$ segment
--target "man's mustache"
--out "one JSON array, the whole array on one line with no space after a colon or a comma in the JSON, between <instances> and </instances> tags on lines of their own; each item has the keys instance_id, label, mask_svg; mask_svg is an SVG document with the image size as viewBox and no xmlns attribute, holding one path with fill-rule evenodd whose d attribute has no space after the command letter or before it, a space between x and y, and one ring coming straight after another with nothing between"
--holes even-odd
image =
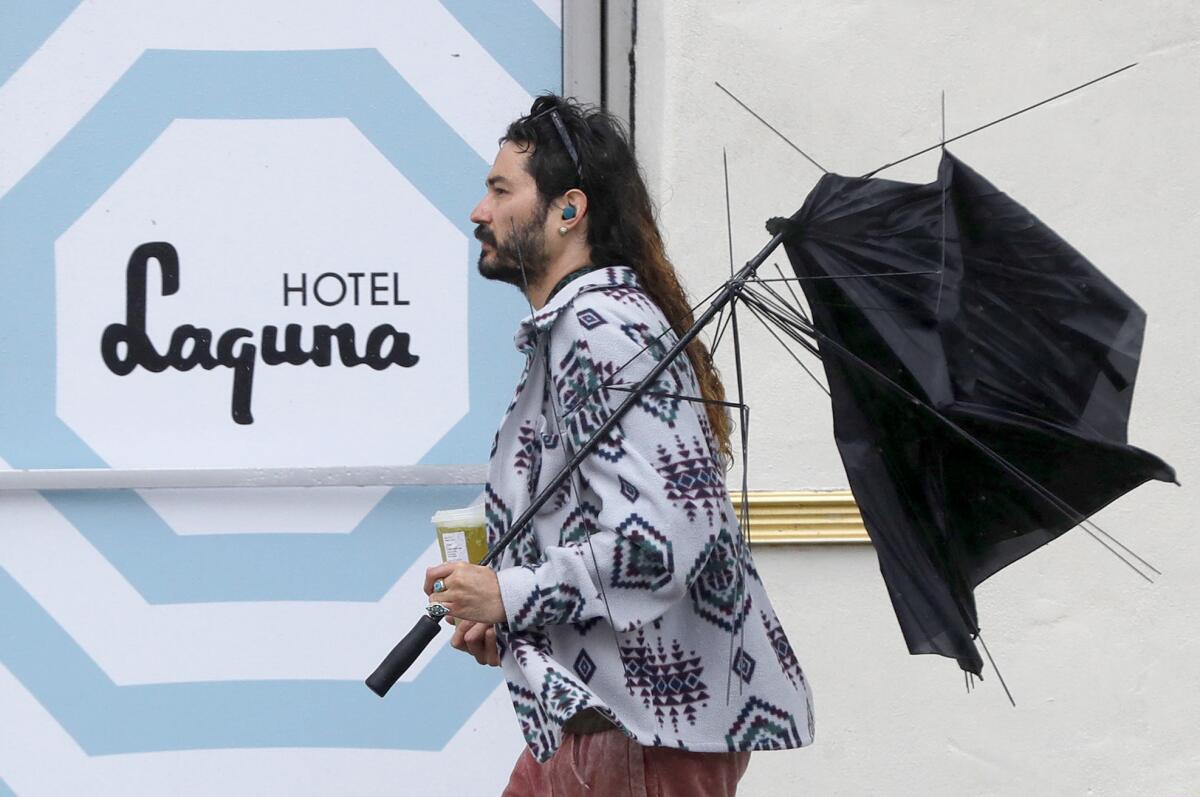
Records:
<instances>
[{"instance_id":1,"label":"man's mustache","mask_svg":"<svg viewBox=\"0 0 1200 797\"><path fill-rule=\"evenodd\" d=\"M476 227L474 233L474 237L481 242L489 244L493 247L497 247L497 243L493 233L490 229L481 224Z\"/></svg>"}]
</instances>

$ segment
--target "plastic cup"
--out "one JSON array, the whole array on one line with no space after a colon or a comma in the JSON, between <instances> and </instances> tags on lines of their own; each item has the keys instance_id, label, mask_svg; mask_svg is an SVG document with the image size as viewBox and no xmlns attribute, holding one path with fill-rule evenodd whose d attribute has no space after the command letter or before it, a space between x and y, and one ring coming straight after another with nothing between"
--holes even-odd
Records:
<instances>
[{"instance_id":1,"label":"plastic cup","mask_svg":"<svg viewBox=\"0 0 1200 797\"><path fill-rule=\"evenodd\" d=\"M484 506L480 504L460 509L440 510L433 515L432 520L437 535L443 562L463 561L477 565L486 554L488 549Z\"/></svg>"}]
</instances>

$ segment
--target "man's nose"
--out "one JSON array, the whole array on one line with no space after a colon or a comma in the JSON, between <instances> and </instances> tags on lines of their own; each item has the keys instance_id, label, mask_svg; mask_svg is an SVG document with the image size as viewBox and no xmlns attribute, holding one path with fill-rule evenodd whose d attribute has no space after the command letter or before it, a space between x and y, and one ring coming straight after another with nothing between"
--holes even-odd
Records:
<instances>
[{"instance_id":1,"label":"man's nose","mask_svg":"<svg viewBox=\"0 0 1200 797\"><path fill-rule=\"evenodd\" d=\"M470 221L475 224L486 224L490 223L490 215L485 206L485 200L481 200L472 211L470 215Z\"/></svg>"}]
</instances>

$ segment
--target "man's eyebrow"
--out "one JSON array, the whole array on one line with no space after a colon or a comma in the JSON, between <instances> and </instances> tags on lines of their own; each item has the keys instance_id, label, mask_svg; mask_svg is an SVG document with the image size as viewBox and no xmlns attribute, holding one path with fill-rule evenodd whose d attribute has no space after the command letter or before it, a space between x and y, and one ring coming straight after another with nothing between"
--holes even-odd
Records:
<instances>
[{"instance_id":1,"label":"man's eyebrow","mask_svg":"<svg viewBox=\"0 0 1200 797\"><path fill-rule=\"evenodd\" d=\"M490 187L502 182L509 182L508 178L502 175L496 175L486 179L485 184Z\"/></svg>"}]
</instances>

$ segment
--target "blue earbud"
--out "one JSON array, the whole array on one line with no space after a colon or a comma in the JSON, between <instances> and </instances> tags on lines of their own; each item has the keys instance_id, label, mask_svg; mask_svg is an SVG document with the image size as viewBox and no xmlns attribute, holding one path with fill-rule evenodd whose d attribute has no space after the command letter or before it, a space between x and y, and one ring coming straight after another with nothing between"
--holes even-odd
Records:
<instances>
[{"instance_id":1,"label":"blue earbud","mask_svg":"<svg viewBox=\"0 0 1200 797\"><path fill-rule=\"evenodd\" d=\"M562 219L567 220L573 219L576 215L576 211L575 207L571 205L567 205L562 212Z\"/></svg>"}]
</instances>

